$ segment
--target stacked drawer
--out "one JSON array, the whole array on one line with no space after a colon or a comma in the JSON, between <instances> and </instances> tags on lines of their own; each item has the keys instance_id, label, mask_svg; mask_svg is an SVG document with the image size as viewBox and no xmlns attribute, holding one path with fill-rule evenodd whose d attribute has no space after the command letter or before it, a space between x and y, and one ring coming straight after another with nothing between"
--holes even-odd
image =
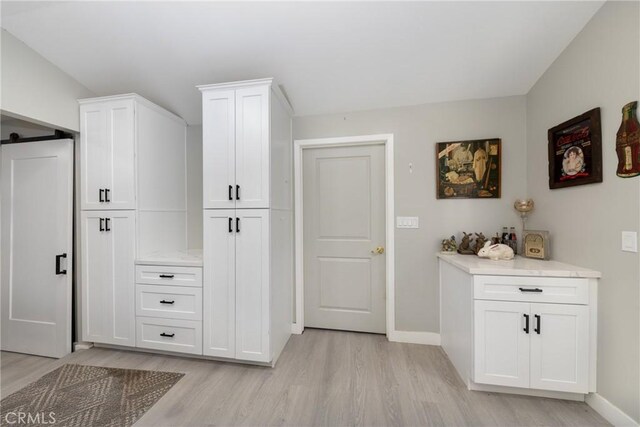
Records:
<instances>
[{"instance_id":1,"label":"stacked drawer","mask_svg":"<svg viewBox=\"0 0 640 427\"><path fill-rule=\"evenodd\" d=\"M196 267L142 265L136 265L136 347L193 354L202 354L202 267Z\"/></svg>"}]
</instances>

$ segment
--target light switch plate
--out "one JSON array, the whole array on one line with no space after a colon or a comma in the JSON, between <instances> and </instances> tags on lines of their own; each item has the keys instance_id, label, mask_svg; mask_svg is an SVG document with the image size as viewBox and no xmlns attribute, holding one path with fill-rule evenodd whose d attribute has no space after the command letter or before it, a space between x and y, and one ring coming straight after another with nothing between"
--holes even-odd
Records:
<instances>
[{"instance_id":1,"label":"light switch plate","mask_svg":"<svg viewBox=\"0 0 640 427\"><path fill-rule=\"evenodd\" d=\"M621 250L628 252L633 252L637 253L638 251L637 242L638 244L637 232L626 231L622 231L622 241Z\"/></svg>"},{"instance_id":2,"label":"light switch plate","mask_svg":"<svg viewBox=\"0 0 640 427\"><path fill-rule=\"evenodd\" d=\"M397 217L396 226L398 228L412 228L416 229L419 228L419 218L417 217Z\"/></svg>"}]
</instances>

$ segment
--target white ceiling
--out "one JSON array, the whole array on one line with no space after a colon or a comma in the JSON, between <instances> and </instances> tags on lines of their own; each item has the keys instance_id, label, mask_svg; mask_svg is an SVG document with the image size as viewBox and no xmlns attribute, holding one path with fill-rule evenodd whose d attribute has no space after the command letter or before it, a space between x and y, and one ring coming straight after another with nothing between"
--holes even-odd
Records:
<instances>
[{"instance_id":1,"label":"white ceiling","mask_svg":"<svg viewBox=\"0 0 640 427\"><path fill-rule=\"evenodd\" d=\"M98 95L136 92L179 114L191 124L201 123L200 98L195 85L254 78L275 77L289 96L297 115L334 113L445 101L496 97L525 94L548 67L602 5L603 1L535 2L282 2L69 2L25 3L1 1L2 26Z\"/></svg>"}]
</instances>

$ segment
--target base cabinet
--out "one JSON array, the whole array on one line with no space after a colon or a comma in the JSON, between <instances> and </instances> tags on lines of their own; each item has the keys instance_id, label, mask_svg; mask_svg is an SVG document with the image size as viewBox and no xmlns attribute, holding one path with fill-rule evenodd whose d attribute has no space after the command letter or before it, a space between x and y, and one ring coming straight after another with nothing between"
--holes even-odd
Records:
<instances>
[{"instance_id":1,"label":"base cabinet","mask_svg":"<svg viewBox=\"0 0 640 427\"><path fill-rule=\"evenodd\" d=\"M270 211L266 209L243 209L236 211L237 218L240 222L240 226L236 231L236 358L242 360L265 362L271 361L269 333L270 315Z\"/></svg>"},{"instance_id":2,"label":"base cabinet","mask_svg":"<svg viewBox=\"0 0 640 427\"><path fill-rule=\"evenodd\" d=\"M444 350L469 389L576 399L587 393L596 392L597 340L597 272L556 262L552 264L517 258L508 265L500 265L500 275L495 263L461 255L441 256L439 263L441 307L441 342Z\"/></svg>"},{"instance_id":3,"label":"base cabinet","mask_svg":"<svg viewBox=\"0 0 640 427\"><path fill-rule=\"evenodd\" d=\"M134 278L135 238L135 211L83 211L81 218L81 252L83 261L82 276L82 308L83 312L82 337L84 341L125 346L135 346L135 301Z\"/></svg>"},{"instance_id":4,"label":"base cabinet","mask_svg":"<svg viewBox=\"0 0 640 427\"><path fill-rule=\"evenodd\" d=\"M235 210L204 210L203 261L205 265L203 272L203 354L207 356L235 358L235 333L236 289L235 285L236 263Z\"/></svg>"},{"instance_id":5,"label":"base cabinet","mask_svg":"<svg viewBox=\"0 0 640 427\"><path fill-rule=\"evenodd\" d=\"M475 371L474 381L480 383L516 387L529 387L530 340L524 329L526 319L524 314L529 312L529 304L525 303L494 301L475 301L474 310L475 323L474 350L475 359L474 363Z\"/></svg>"},{"instance_id":6,"label":"base cabinet","mask_svg":"<svg viewBox=\"0 0 640 427\"><path fill-rule=\"evenodd\" d=\"M531 312L533 324L531 334L531 369L530 388L582 393L588 393L589 363L589 307L582 305L544 304L531 304Z\"/></svg>"},{"instance_id":7,"label":"base cabinet","mask_svg":"<svg viewBox=\"0 0 640 427\"><path fill-rule=\"evenodd\" d=\"M270 282L269 278L270 266L269 250L270 234L269 209L240 209L236 210L205 210L204 229L204 250L203 257L206 267L204 273L204 355L226 357L250 361L267 362L271 360L269 336L270 315Z\"/></svg>"},{"instance_id":8,"label":"base cabinet","mask_svg":"<svg viewBox=\"0 0 640 427\"><path fill-rule=\"evenodd\" d=\"M562 304L534 304L514 302L476 300L474 305L475 327L474 331L475 355L474 365L475 371L474 381L478 383L580 393L588 393L589 316L587 306Z\"/></svg>"}]
</instances>

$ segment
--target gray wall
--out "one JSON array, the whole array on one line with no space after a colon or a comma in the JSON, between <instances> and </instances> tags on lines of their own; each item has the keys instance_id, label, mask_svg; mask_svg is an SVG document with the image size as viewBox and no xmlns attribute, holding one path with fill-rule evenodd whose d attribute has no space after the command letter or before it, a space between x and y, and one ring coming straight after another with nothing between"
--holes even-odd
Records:
<instances>
[{"instance_id":1,"label":"gray wall","mask_svg":"<svg viewBox=\"0 0 640 427\"><path fill-rule=\"evenodd\" d=\"M202 141L202 125L187 126L186 150L187 168L187 247L190 249L202 249L203 239L203 184Z\"/></svg>"},{"instance_id":2,"label":"gray wall","mask_svg":"<svg viewBox=\"0 0 640 427\"><path fill-rule=\"evenodd\" d=\"M640 99L639 67L640 35L639 24L640 6L639 2L607 2L535 85L527 96L528 192L537 205L529 223L533 227L551 231L552 255L554 259L592 268L603 272L599 290L598 361L598 393L640 422L640 331L639 254L621 252L621 230L639 230L640 208L640 178L624 179L616 177L617 157L615 151L616 133L621 121L621 109L627 102ZM603 183L556 190L548 190L547 153L547 129L595 107L601 107L603 147Z\"/></svg>"},{"instance_id":3,"label":"gray wall","mask_svg":"<svg viewBox=\"0 0 640 427\"><path fill-rule=\"evenodd\" d=\"M526 190L525 97L515 97L434 104L333 115L294 117L294 139L300 139L390 133L394 133L395 155L395 208L397 216L419 216L420 229L396 229L395 287L396 291L396 330L439 332L439 298L436 256L442 238L463 232L483 232L488 236L500 230L502 226L518 226L519 219L512 206L516 198L525 197ZM502 198L490 200L437 200L435 193L435 143L439 142L497 137L502 139ZM408 171L410 162L413 166L413 172Z\"/></svg>"},{"instance_id":4,"label":"gray wall","mask_svg":"<svg viewBox=\"0 0 640 427\"><path fill-rule=\"evenodd\" d=\"M92 92L19 40L3 29L1 33L1 96L0 107L2 111L14 117L23 118L59 129L74 131L79 131L79 112L77 99L94 96Z\"/></svg>"}]
</instances>

